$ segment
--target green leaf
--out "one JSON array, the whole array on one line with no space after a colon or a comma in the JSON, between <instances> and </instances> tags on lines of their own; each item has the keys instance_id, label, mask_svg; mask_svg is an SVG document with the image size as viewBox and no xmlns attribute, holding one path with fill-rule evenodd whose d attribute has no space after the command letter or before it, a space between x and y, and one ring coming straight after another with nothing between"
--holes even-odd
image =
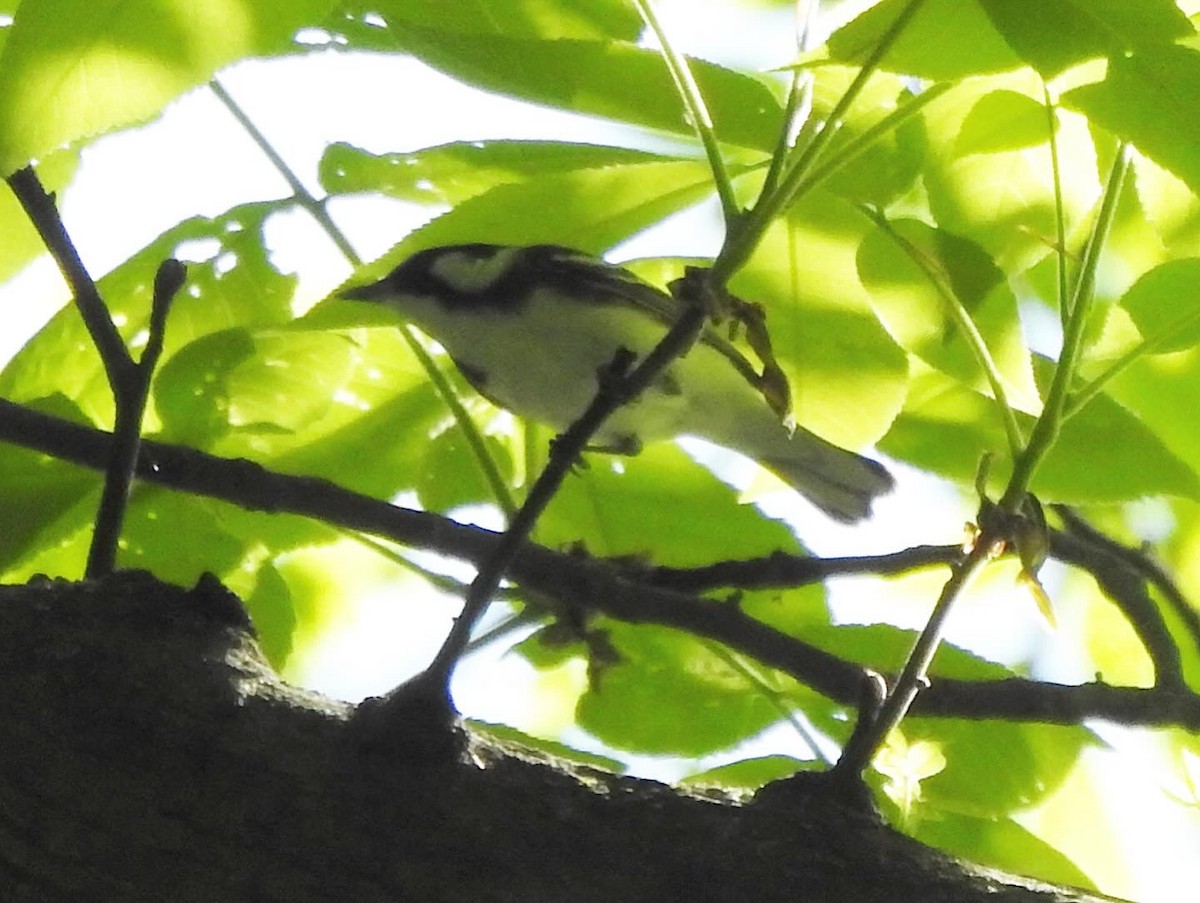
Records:
<instances>
[{"instance_id":1,"label":"green leaf","mask_svg":"<svg viewBox=\"0 0 1200 903\"><path fill-rule=\"evenodd\" d=\"M344 143L330 144L318 164L321 186L331 194L375 191L403 200L432 204L455 204L497 185L560 173L609 166L670 161L674 158L622 148L541 141L506 141L458 142L407 153L373 154Z\"/></svg>"},{"instance_id":2,"label":"green leaf","mask_svg":"<svg viewBox=\"0 0 1200 903\"><path fill-rule=\"evenodd\" d=\"M1021 65L1021 60L998 33L987 15L976 0L927 0L883 60L882 65L886 70L933 79L952 79L970 75L1008 70ZM911 0L882 0L833 34L828 41L828 52L834 60L859 64L872 52L883 35Z\"/></svg>"},{"instance_id":3,"label":"green leaf","mask_svg":"<svg viewBox=\"0 0 1200 903\"><path fill-rule=\"evenodd\" d=\"M442 431L425 444L424 465L418 468L416 488L424 510L445 512L466 504L492 502L493 496L481 472L477 458L458 427L453 427ZM511 486L514 464L511 444L497 437L485 436L485 442L490 458L499 464L502 473Z\"/></svg>"},{"instance_id":4,"label":"green leaf","mask_svg":"<svg viewBox=\"0 0 1200 903\"><path fill-rule=\"evenodd\" d=\"M938 743L946 753L947 767L921 784L925 801L931 808L971 814L982 817L1001 817L1015 810L1027 808L1045 797L1066 777L1084 746L1096 741L1084 727L995 720L982 721L948 718L915 718L905 719L902 729L909 742L928 740Z\"/></svg>"},{"instance_id":5,"label":"green leaf","mask_svg":"<svg viewBox=\"0 0 1200 903\"><path fill-rule=\"evenodd\" d=\"M395 329L373 331L372 340L396 340L390 353L365 355L353 378L342 391L349 399L330 408L328 416L297 437L285 434L270 437L270 466L280 471L327 478L344 487L379 498L390 498L400 491L414 488L422 481L427 461L429 436L435 435L446 419L445 406L398 337ZM266 437L256 435L243 438L252 449L267 441Z\"/></svg>"},{"instance_id":6,"label":"green leaf","mask_svg":"<svg viewBox=\"0 0 1200 903\"><path fill-rule=\"evenodd\" d=\"M804 627L804 639L820 648L852 661L885 673L895 672L912 648L915 637L914 632L885 624L863 625L819 623L812 621ZM931 669L931 676L968 680L993 680L1013 676L1010 670L944 641L940 647Z\"/></svg>"},{"instance_id":7,"label":"green leaf","mask_svg":"<svg viewBox=\"0 0 1200 903\"><path fill-rule=\"evenodd\" d=\"M175 256L189 262L187 283L172 303L165 336L163 362L196 338L230 327L286 323L292 319L291 303L295 280L278 272L269 261L261 234L267 216L284 205L279 202L241 206L212 219L189 219L168 231L98 281L98 288L124 339L136 352L145 340L155 271L163 260ZM59 312L0 372L0 394L17 401L61 393L73 399L94 423L110 423L112 407L111 392L98 356L76 308L72 304ZM151 418L146 429L155 429Z\"/></svg>"},{"instance_id":8,"label":"green leaf","mask_svg":"<svg viewBox=\"0 0 1200 903\"><path fill-rule=\"evenodd\" d=\"M1065 423L1059 438L1034 479L1032 488L1041 498L1056 498L1065 502L1112 501L1135 499L1146 495L1165 494L1200 499L1200 471L1191 466L1142 418L1106 395L1100 395ZM1047 368L1040 368L1039 381L1048 381ZM1195 460L1194 450L1187 458Z\"/></svg>"},{"instance_id":9,"label":"green leaf","mask_svg":"<svg viewBox=\"0 0 1200 903\"><path fill-rule=\"evenodd\" d=\"M1129 313L1144 339L1155 342L1153 353L1172 352L1188 348L1200 341L1200 258L1187 258L1169 261L1151 270L1140 278L1120 300L1120 306Z\"/></svg>"},{"instance_id":10,"label":"green leaf","mask_svg":"<svg viewBox=\"0 0 1200 903\"><path fill-rule=\"evenodd\" d=\"M527 760L533 757L567 771L574 768L597 769L614 774L624 773L625 768L617 759L574 749L559 742L531 735L511 726L468 719L466 723L474 740L483 740L485 744L503 751L509 755Z\"/></svg>"},{"instance_id":11,"label":"green leaf","mask_svg":"<svg viewBox=\"0 0 1200 903\"><path fill-rule=\"evenodd\" d=\"M858 272L889 332L903 348L980 392L986 390L987 381L980 363L926 269L931 269L964 308L983 337L1003 381L1010 405L1029 411L1038 411L1041 402L1034 382L1029 351L1024 342L1014 295L1003 273L985 251L971 241L914 220L900 220L866 234L858 253Z\"/></svg>"},{"instance_id":12,"label":"green leaf","mask_svg":"<svg viewBox=\"0 0 1200 903\"><path fill-rule=\"evenodd\" d=\"M235 569L242 561L248 546L268 540L269 534L254 535L233 530L225 515L234 509L232 505L207 498L170 491L151 485L138 487L125 516L118 559L121 568L144 569L153 572L159 579L179 585L192 585L204 573L224 574Z\"/></svg>"},{"instance_id":13,"label":"green leaf","mask_svg":"<svg viewBox=\"0 0 1200 903\"><path fill-rule=\"evenodd\" d=\"M839 169L821 186L836 195L883 208L904 195L914 185L928 151L923 116L919 115L880 135L853 159L842 163ZM865 132L914 99L913 86L903 78L889 73L875 72L861 88L854 104L839 116L840 126L824 154L824 159L832 162L843 155L843 148L857 140ZM814 71L812 120L819 121L830 116L860 72L856 67L824 65Z\"/></svg>"},{"instance_id":14,"label":"green leaf","mask_svg":"<svg viewBox=\"0 0 1200 903\"><path fill-rule=\"evenodd\" d=\"M1194 347L1184 351L1139 359L1114 379L1106 388L1107 393L1135 415L1144 428L1152 431L1157 438L1174 456L1188 464L1194 481L1200 473L1200 444L1196 440L1196 421L1190 414L1200 393L1200 350ZM1145 468L1156 466L1147 460Z\"/></svg>"},{"instance_id":15,"label":"green leaf","mask_svg":"<svg viewBox=\"0 0 1200 903\"><path fill-rule=\"evenodd\" d=\"M1103 393L1065 423L1059 438L1034 478L1032 489L1043 500L1075 504L1125 501L1151 495L1168 494L1194 498L1200 493L1200 478L1159 434L1124 407ZM989 451L998 455L989 486L994 493L1000 491L1012 465L1001 456L1006 442L993 402L930 370L914 378L905 410L879 446L885 453L954 479L964 486L971 486L982 455ZM1038 362L1039 382L1047 379L1048 365ZM1028 431L1033 420L1020 416L1021 425Z\"/></svg>"},{"instance_id":16,"label":"green leaf","mask_svg":"<svg viewBox=\"0 0 1200 903\"><path fill-rule=\"evenodd\" d=\"M1136 145L1137 149L1184 180L1195 191L1200 190L1200 122L1194 114L1200 101L1200 51L1185 46L1164 46L1148 52L1110 58L1106 77L1101 81L1080 87L1066 93L1062 99L1064 105L1080 111L1095 123Z\"/></svg>"},{"instance_id":17,"label":"green leaf","mask_svg":"<svg viewBox=\"0 0 1200 903\"><path fill-rule=\"evenodd\" d=\"M1137 199L1147 222L1159 242L1160 254L1175 257L1200 255L1200 201L1192 190L1176 176L1146 157L1135 154L1133 161Z\"/></svg>"},{"instance_id":18,"label":"green leaf","mask_svg":"<svg viewBox=\"0 0 1200 903\"><path fill-rule=\"evenodd\" d=\"M239 588L239 595L243 598L254 625L258 641L268 660L276 670L282 670L292 652L297 620L290 588L274 564L268 563L257 570L252 592L247 593Z\"/></svg>"},{"instance_id":19,"label":"green leaf","mask_svg":"<svg viewBox=\"0 0 1200 903\"><path fill-rule=\"evenodd\" d=\"M556 0L459 0L451 4L432 0L380 0L371 7L391 23L401 22L450 31L522 38L558 39L562 38L635 40L642 30L642 19L626 0L573 0L568 5Z\"/></svg>"},{"instance_id":20,"label":"green leaf","mask_svg":"<svg viewBox=\"0 0 1200 903\"><path fill-rule=\"evenodd\" d=\"M1189 20L1172 0L1139 0L1135 4L1125 0L1040 0L1036 3L1019 3L1012 0L978 0L995 26L1013 49L1045 78L1051 78L1070 66L1086 60L1104 56L1114 57L1135 49L1153 53L1165 48L1176 39L1194 33Z\"/></svg>"},{"instance_id":21,"label":"green leaf","mask_svg":"<svg viewBox=\"0 0 1200 903\"><path fill-rule=\"evenodd\" d=\"M381 278L412 253L425 248L476 241L519 245L549 243L565 245L593 253L601 253L664 217L705 198L712 192L710 171L702 161L633 164L553 174L518 183L499 185L456 206L449 212L411 233L382 257L356 272L356 283Z\"/></svg>"},{"instance_id":22,"label":"green leaf","mask_svg":"<svg viewBox=\"0 0 1200 903\"><path fill-rule=\"evenodd\" d=\"M424 28L401 22L389 22L400 47L453 76L483 89L578 112L691 136L694 132L659 53L620 43L572 40L543 41ZM768 151L773 150L783 112L779 100L763 81L703 61L692 60L691 68L713 119L718 138L731 144Z\"/></svg>"},{"instance_id":23,"label":"green leaf","mask_svg":"<svg viewBox=\"0 0 1200 903\"><path fill-rule=\"evenodd\" d=\"M1049 120L1045 106L1024 94L1008 90L997 90L979 98L964 120L954 144L955 154L963 155L1013 150L1036 146L1047 142L1049 135Z\"/></svg>"},{"instance_id":24,"label":"green leaf","mask_svg":"<svg viewBox=\"0 0 1200 903\"><path fill-rule=\"evenodd\" d=\"M760 693L744 674L715 653L707 644L685 633L664 628L605 622L604 628L621 659L601 669L592 688L581 697L576 712L577 724L614 748L645 753L698 756L734 746L780 719L778 709Z\"/></svg>"},{"instance_id":25,"label":"green leaf","mask_svg":"<svg viewBox=\"0 0 1200 903\"><path fill-rule=\"evenodd\" d=\"M160 370L155 381L155 405L162 422L164 440L209 448L231 431L242 433L241 442L256 445L261 455L274 435L299 436L327 415L337 394L347 386L360 354L347 338L333 333L289 332L251 332L241 328L206 335L175 354Z\"/></svg>"},{"instance_id":26,"label":"green leaf","mask_svg":"<svg viewBox=\"0 0 1200 903\"><path fill-rule=\"evenodd\" d=\"M1012 819L1005 817L987 818L937 809L922 821L913 835L923 843L943 849L970 861L1016 874L1026 875L1050 882L1082 888L1095 888L1093 881L1065 855ZM980 784L985 783L992 777L990 773L980 776ZM994 769L1004 769L1004 763L994 763Z\"/></svg>"},{"instance_id":27,"label":"green leaf","mask_svg":"<svg viewBox=\"0 0 1200 903\"><path fill-rule=\"evenodd\" d=\"M732 792L748 792L756 790L772 782L790 777L811 764L783 755L773 755L742 760L685 776L680 783L684 788L716 788Z\"/></svg>"},{"instance_id":28,"label":"green leaf","mask_svg":"<svg viewBox=\"0 0 1200 903\"><path fill-rule=\"evenodd\" d=\"M779 551L799 551L799 545L788 526L763 516L754 506L738 504L737 493L688 457L677 445L665 442L652 445L630 459L590 454L587 468L571 474L540 520L536 533L539 542L553 546L581 542L593 555L645 557L657 564L680 567L696 566L717 560L747 558Z\"/></svg>"},{"instance_id":29,"label":"green leaf","mask_svg":"<svg viewBox=\"0 0 1200 903\"><path fill-rule=\"evenodd\" d=\"M20 5L0 62L0 172L7 174L63 146L151 119L173 98L211 78L218 68L248 56L269 54L284 47L298 27L319 24L334 5L332 0L209 0L182 5L166 0L26 0Z\"/></svg>"},{"instance_id":30,"label":"green leaf","mask_svg":"<svg viewBox=\"0 0 1200 903\"><path fill-rule=\"evenodd\" d=\"M970 239L989 253L1003 271L1014 276L1052 254L1057 242L1058 224L1053 170L1048 149L1017 148L963 156L957 146L969 118L983 98L999 90L1017 92L1040 104L1044 87L1035 73L1026 70L985 79L972 79L959 84L925 108L924 121L930 142L924 173L929 211L940 228ZM1057 144L1061 160L1070 162L1060 171L1064 219L1069 227L1086 221L1100 193L1096 147L1086 120L1074 115L1058 118ZM1043 126L1048 137L1048 122Z\"/></svg>"}]
</instances>

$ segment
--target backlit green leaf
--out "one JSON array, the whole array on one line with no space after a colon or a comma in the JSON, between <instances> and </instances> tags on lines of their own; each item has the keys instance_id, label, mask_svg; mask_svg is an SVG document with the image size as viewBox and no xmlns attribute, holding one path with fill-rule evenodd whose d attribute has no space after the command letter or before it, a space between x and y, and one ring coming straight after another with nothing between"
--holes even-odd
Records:
<instances>
[{"instance_id":1,"label":"backlit green leaf","mask_svg":"<svg viewBox=\"0 0 1200 903\"><path fill-rule=\"evenodd\" d=\"M1122 52L1137 49L1153 53L1193 31L1187 17L1172 0L1139 0L1135 4L1124 0L1040 0L1036 3L1022 3L1011 0L978 0L998 31L1019 55L1048 79L1075 63L1102 56L1118 57Z\"/></svg>"},{"instance_id":2,"label":"backlit green leaf","mask_svg":"<svg viewBox=\"0 0 1200 903\"><path fill-rule=\"evenodd\" d=\"M1200 189L1200 122L1194 114L1200 101L1200 51L1185 46L1165 46L1153 51L1115 57L1109 61L1107 75L1103 80L1068 91L1062 98L1064 104L1087 115L1092 121L1135 145L1137 149L1182 179L1195 191Z\"/></svg>"},{"instance_id":3,"label":"backlit green leaf","mask_svg":"<svg viewBox=\"0 0 1200 903\"><path fill-rule=\"evenodd\" d=\"M1026 95L1014 91L1000 90L982 96L967 115L955 142L955 152L961 155L1012 150L1044 143L1049 139L1050 121L1044 106Z\"/></svg>"},{"instance_id":4,"label":"backlit green leaf","mask_svg":"<svg viewBox=\"0 0 1200 903\"><path fill-rule=\"evenodd\" d=\"M322 187L331 194L376 191L398 199L434 204L455 204L496 185L577 170L638 163L669 162L670 158L623 148L541 141L489 141L453 143L409 153L373 154L346 144L331 144L322 156L319 172Z\"/></svg>"},{"instance_id":5,"label":"backlit green leaf","mask_svg":"<svg viewBox=\"0 0 1200 903\"><path fill-rule=\"evenodd\" d=\"M1129 313L1145 340L1154 342L1153 353L1177 351L1190 347L1200 341L1200 258L1186 258L1166 262L1140 278L1121 299L1120 305Z\"/></svg>"},{"instance_id":6,"label":"backlit green leaf","mask_svg":"<svg viewBox=\"0 0 1200 903\"><path fill-rule=\"evenodd\" d=\"M373 7L388 20L447 30L522 38L558 39L565 38L635 40L642 29L641 17L627 0L574 0L566 4L552 0L459 0L451 4L437 0L380 0Z\"/></svg>"},{"instance_id":7,"label":"backlit green leaf","mask_svg":"<svg viewBox=\"0 0 1200 903\"><path fill-rule=\"evenodd\" d=\"M593 687L581 697L577 709L578 724L615 748L646 753L696 756L731 747L780 719L779 710L756 689L743 673L726 662L702 640L666 628L609 623L605 626L621 660L601 670Z\"/></svg>"},{"instance_id":8,"label":"backlit green leaf","mask_svg":"<svg viewBox=\"0 0 1200 903\"><path fill-rule=\"evenodd\" d=\"M1021 66L1021 60L997 31L977 0L927 0L883 60L883 67L891 71L937 79L947 79L982 73L1003 71ZM911 0L882 0L833 34L828 43L829 54L837 61L861 63L874 48L883 35Z\"/></svg>"},{"instance_id":9,"label":"backlit green leaf","mask_svg":"<svg viewBox=\"0 0 1200 903\"><path fill-rule=\"evenodd\" d=\"M198 3L174 0L23 0L0 60L0 172L7 174L66 145L151 119L172 99L209 79L218 68L241 58L281 49L301 25L317 25L334 5L332 0L210 0Z\"/></svg>"},{"instance_id":10,"label":"backlit green leaf","mask_svg":"<svg viewBox=\"0 0 1200 903\"><path fill-rule=\"evenodd\" d=\"M658 53L625 44L562 39L547 41L453 32L391 21L390 26L401 47L447 73L482 88L543 104L689 136L693 133L675 87ZM779 100L763 81L702 61L692 61L693 73L712 116L718 138L732 144L768 151L774 146L782 115Z\"/></svg>"},{"instance_id":11,"label":"backlit green leaf","mask_svg":"<svg viewBox=\"0 0 1200 903\"><path fill-rule=\"evenodd\" d=\"M858 270L879 315L900 345L923 360L982 392L987 384L984 371L965 334L950 313L950 304L934 283L939 283L965 310L981 334L1005 386L1010 405L1037 412L1040 403L1018 315L1015 297L1002 272L983 250L970 241L914 220L900 220L866 234L858 253Z\"/></svg>"}]
</instances>

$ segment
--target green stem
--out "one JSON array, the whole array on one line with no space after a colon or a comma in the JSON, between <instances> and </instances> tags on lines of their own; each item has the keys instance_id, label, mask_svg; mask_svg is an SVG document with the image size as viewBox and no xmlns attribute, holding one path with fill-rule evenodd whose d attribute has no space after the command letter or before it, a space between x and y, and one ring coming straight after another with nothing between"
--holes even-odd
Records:
<instances>
[{"instance_id":1,"label":"green stem","mask_svg":"<svg viewBox=\"0 0 1200 903\"><path fill-rule=\"evenodd\" d=\"M882 213L861 205L859 209L883 231L921 268L941 299L944 307L967 342L991 389L1000 412L1011 454L1014 459L1022 453L1024 442L1016 416L1007 399L999 370L982 335L968 312L947 282L939 267L918 248L897 232Z\"/></svg>"},{"instance_id":2,"label":"green stem","mask_svg":"<svg viewBox=\"0 0 1200 903\"><path fill-rule=\"evenodd\" d=\"M430 355L413 329L406 324L400 328L403 339L432 383L464 435L497 502L509 518L517 508L511 492L491 455L478 429L445 375ZM356 268L363 262L349 240L329 215L325 204L310 192L257 126L217 80L212 79L209 88L289 185L296 202L310 214L350 264Z\"/></svg>"},{"instance_id":3,"label":"green stem","mask_svg":"<svg viewBox=\"0 0 1200 903\"><path fill-rule=\"evenodd\" d=\"M1082 351L1085 327L1091 310L1096 270L1100 254L1111 226L1129 163L1129 153L1126 145L1120 145L1106 183L1098 215L1086 248L1083 261L1070 297L1070 311L1064 333L1063 344L1043 410L1034 427L1027 446L1015 461L1014 471L999 505L1003 510L1014 513L1019 509L1034 474L1058 438L1067 408L1068 393L1075 378Z\"/></svg>"},{"instance_id":4,"label":"green stem","mask_svg":"<svg viewBox=\"0 0 1200 903\"><path fill-rule=\"evenodd\" d=\"M676 50L659 21L653 7L652 0L633 0L634 5L659 42L661 53L685 108L705 151L711 169L727 228L733 225L740 214L732 183L722 155L712 119L685 57Z\"/></svg>"},{"instance_id":5,"label":"green stem","mask_svg":"<svg viewBox=\"0 0 1200 903\"><path fill-rule=\"evenodd\" d=\"M787 161L799 138L801 131L812 112L813 80L811 72L798 67L793 70L779 135L760 194L766 196L776 191ZM796 13L798 26L797 37L797 48L802 55L810 50L814 34L814 27L820 4L819 0L797 0Z\"/></svg>"},{"instance_id":6,"label":"green stem","mask_svg":"<svg viewBox=\"0 0 1200 903\"><path fill-rule=\"evenodd\" d=\"M1200 310L1196 310L1181 318L1165 330L1139 343L1112 363L1099 375L1071 395L1064 407L1062 416L1065 421L1076 414L1100 393L1105 385L1140 358L1153 353L1184 331L1200 326Z\"/></svg>"},{"instance_id":7,"label":"green stem","mask_svg":"<svg viewBox=\"0 0 1200 903\"><path fill-rule=\"evenodd\" d=\"M837 103L822 126L789 167L781 185L771 193L762 195L744 218L738 220L712 267L712 280L720 286L748 260L772 221L785 209L793 203L817 159L835 133L840 129L842 120L882 61L925 0L911 0L897 16L863 63L857 75Z\"/></svg>"},{"instance_id":8,"label":"green stem","mask_svg":"<svg viewBox=\"0 0 1200 903\"><path fill-rule=\"evenodd\" d=\"M1048 119L1048 140L1055 201L1057 290L1061 321L1065 330L1069 314L1068 305L1068 286L1066 248L1066 234L1065 211L1063 198L1060 161L1056 131L1057 122L1054 105L1047 85L1043 84L1044 101Z\"/></svg>"},{"instance_id":9,"label":"green stem","mask_svg":"<svg viewBox=\"0 0 1200 903\"><path fill-rule=\"evenodd\" d=\"M835 173L865 152L886 134L894 130L917 114L926 106L952 89L952 83L938 83L927 88L900 107L839 148L836 156L827 156L811 167L807 175L794 186L791 202L793 203L831 178Z\"/></svg>"}]
</instances>

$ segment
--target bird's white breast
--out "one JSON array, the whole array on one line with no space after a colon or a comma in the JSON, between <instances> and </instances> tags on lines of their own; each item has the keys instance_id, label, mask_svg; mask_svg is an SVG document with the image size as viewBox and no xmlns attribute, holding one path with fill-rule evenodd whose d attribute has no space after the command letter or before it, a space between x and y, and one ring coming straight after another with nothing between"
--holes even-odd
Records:
<instances>
[{"instance_id":1,"label":"bird's white breast","mask_svg":"<svg viewBox=\"0 0 1200 903\"><path fill-rule=\"evenodd\" d=\"M578 418L597 395L599 373L610 367L620 347L644 357L667 332L663 323L623 303L568 303L552 292L534 291L518 313L484 308L448 309L427 298L403 305L410 318L438 341L491 399L516 413L563 430ZM766 410L764 401L725 357L708 346L698 344L686 358L674 362L663 377L636 402L614 413L596 437L598 444L619 444L630 435L647 442L686 432L720 440L718 435L729 431L725 421L746 414L746 408Z\"/></svg>"}]
</instances>

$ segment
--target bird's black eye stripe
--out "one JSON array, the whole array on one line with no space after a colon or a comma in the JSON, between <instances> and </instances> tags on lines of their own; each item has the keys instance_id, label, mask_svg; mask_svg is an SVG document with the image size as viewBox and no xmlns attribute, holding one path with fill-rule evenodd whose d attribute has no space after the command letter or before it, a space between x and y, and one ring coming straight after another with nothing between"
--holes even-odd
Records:
<instances>
[{"instance_id":1,"label":"bird's black eye stripe","mask_svg":"<svg viewBox=\"0 0 1200 903\"><path fill-rule=\"evenodd\" d=\"M418 294L434 298L447 309L461 308L514 310L520 308L534 291L540 289L568 297L587 294L597 301L614 294L623 276L619 268L592 259L573 249L550 244L529 246L519 249L480 243L426 249L415 254L394 270L388 278L396 294ZM477 261L485 269L489 260L501 255L512 255L508 264L490 278L481 278L479 288L461 288L472 280L466 275L457 286L446 271L456 257L465 266Z\"/></svg>"}]
</instances>

